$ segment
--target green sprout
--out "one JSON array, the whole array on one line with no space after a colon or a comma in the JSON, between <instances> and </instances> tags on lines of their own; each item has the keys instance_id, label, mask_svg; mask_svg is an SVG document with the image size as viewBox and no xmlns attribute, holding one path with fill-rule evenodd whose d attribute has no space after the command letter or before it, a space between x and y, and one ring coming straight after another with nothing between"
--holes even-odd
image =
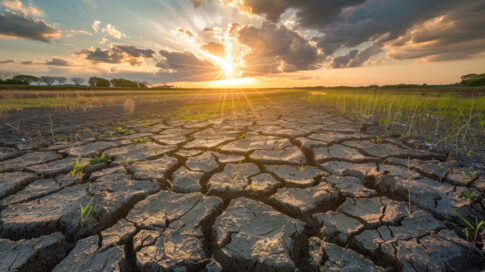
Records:
<instances>
[{"instance_id":1,"label":"green sprout","mask_svg":"<svg viewBox=\"0 0 485 272\"><path fill-rule=\"evenodd\" d=\"M469 239L469 229L474 232L474 237L472 241L473 244L475 245L477 241L478 235L481 228L485 223L485 221L481 220L480 222L475 216L475 225L474 225L469 221L462 216L461 214L454 210L450 210L452 211L450 212L459 218L466 224L468 228L464 228L463 231L465 233L467 242Z\"/></svg>"},{"instance_id":2,"label":"green sprout","mask_svg":"<svg viewBox=\"0 0 485 272\"><path fill-rule=\"evenodd\" d=\"M462 196L466 198L468 199L466 200L472 201L474 196L474 195L478 192L474 191L469 194L465 192L462 192Z\"/></svg>"},{"instance_id":3,"label":"green sprout","mask_svg":"<svg viewBox=\"0 0 485 272\"><path fill-rule=\"evenodd\" d=\"M91 199L89 201L87 205L83 207L84 206L80 205L80 209L81 209L80 214L79 221L78 219L78 224L81 224L82 227L86 221L87 221L91 214L93 209L94 208L93 203L95 196L93 195Z\"/></svg>"},{"instance_id":4,"label":"green sprout","mask_svg":"<svg viewBox=\"0 0 485 272\"><path fill-rule=\"evenodd\" d=\"M173 184L171 180L170 179L166 179L166 181L169 191L172 191L173 188Z\"/></svg>"},{"instance_id":5,"label":"green sprout","mask_svg":"<svg viewBox=\"0 0 485 272\"><path fill-rule=\"evenodd\" d=\"M82 165L80 163L80 158L78 158L75 163L72 170L71 169L70 173L73 178L78 172L81 173L82 173L83 169L88 165L89 165L89 163Z\"/></svg>"},{"instance_id":6,"label":"green sprout","mask_svg":"<svg viewBox=\"0 0 485 272\"><path fill-rule=\"evenodd\" d=\"M148 142L148 138L144 138L138 137L136 138L131 140L131 142L135 144L144 143Z\"/></svg>"},{"instance_id":7,"label":"green sprout","mask_svg":"<svg viewBox=\"0 0 485 272\"><path fill-rule=\"evenodd\" d=\"M112 158L104 152L100 155L95 155L92 160L89 161L90 166L91 165L93 164L104 163L109 164L112 160Z\"/></svg>"}]
</instances>

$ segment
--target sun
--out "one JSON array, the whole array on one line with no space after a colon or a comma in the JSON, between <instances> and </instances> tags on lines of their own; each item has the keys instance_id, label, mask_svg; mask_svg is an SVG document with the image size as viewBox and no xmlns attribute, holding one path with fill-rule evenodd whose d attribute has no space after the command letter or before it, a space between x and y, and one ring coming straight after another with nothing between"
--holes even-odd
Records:
<instances>
[{"instance_id":1,"label":"sun","mask_svg":"<svg viewBox=\"0 0 485 272\"><path fill-rule=\"evenodd\" d=\"M235 67L234 63L231 60L225 59L220 62L220 65L225 79L229 79L235 77Z\"/></svg>"}]
</instances>

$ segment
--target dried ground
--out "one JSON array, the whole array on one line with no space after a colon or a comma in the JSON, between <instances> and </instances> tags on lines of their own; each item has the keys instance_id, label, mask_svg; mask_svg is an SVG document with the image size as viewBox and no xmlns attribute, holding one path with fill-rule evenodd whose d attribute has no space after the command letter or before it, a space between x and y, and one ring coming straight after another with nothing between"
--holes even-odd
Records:
<instances>
[{"instance_id":1,"label":"dried ground","mask_svg":"<svg viewBox=\"0 0 485 272\"><path fill-rule=\"evenodd\" d=\"M367 126L321 107L312 107L296 99L274 100L270 103L265 100L253 103L250 111L231 112L203 121L158 118L127 121L122 128L136 133L128 136L114 130L110 138L104 133L76 142L55 142L50 145L4 144L0 154L0 271L322 271L479 271L485 268L485 256L479 236L474 246L472 231L467 241L462 229L467 226L452 210L472 222L485 219L484 207L485 171L466 167L455 161L444 151L431 151L419 143L377 136L379 128ZM111 162L91 159L103 152L111 158Z\"/></svg>"}]
</instances>

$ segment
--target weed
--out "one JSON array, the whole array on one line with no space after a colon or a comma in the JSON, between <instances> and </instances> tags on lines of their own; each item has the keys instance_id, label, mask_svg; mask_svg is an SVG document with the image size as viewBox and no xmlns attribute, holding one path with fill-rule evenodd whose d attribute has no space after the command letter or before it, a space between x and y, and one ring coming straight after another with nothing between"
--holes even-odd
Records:
<instances>
[{"instance_id":1,"label":"weed","mask_svg":"<svg viewBox=\"0 0 485 272\"><path fill-rule=\"evenodd\" d=\"M121 127L116 127L115 130L118 134L125 135L131 135L135 133L135 132L132 131L128 129L125 129Z\"/></svg>"},{"instance_id":2,"label":"weed","mask_svg":"<svg viewBox=\"0 0 485 272\"><path fill-rule=\"evenodd\" d=\"M89 165L89 163L82 165L80 163L80 158L78 158L75 163L73 167L73 168L70 173L73 178L78 172L81 173L82 173L83 169L88 165Z\"/></svg>"},{"instance_id":3,"label":"weed","mask_svg":"<svg viewBox=\"0 0 485 272\"><path fill-rule=\"evenodd\" d=\"M80 212L80 216L77 224L81 224L82 227L91 214L91 213L93 209L94 208L93 203L95 196L93 195L91 199L90 199L88 203L84 208L81 204L80 207L81 211Z\"/></svg>"},{"instance_id":4,"label":"weed","mask_svg":"<svg viewBox=\"0 0 485 272\"><path fill-rule=\"evenodd\" d=\"M93 164L104 163L109 164L113 159L108 155L104 152L100 155L95 155L92 160L89 161L90 166L91 165Z\"/></svg>"},{"instance_id":5,"label":"weed","mask_svg":"<svg viewBox=\"0 0 485 272\"><path fill-rule=\"evenodd\" d=\"M485 221L481 220L482 221L478 221L477 217L475 217L475 225L474 225L469 221L462 216L461 214L454 210L451 210L450 212L459 218L466 224L468 228L464 228L463 231L466 236L467 242L469 239L469 230L473 231L474 232L474 236L472 242L475 245L477 241L478 235L482 226L485 224Z\"/></svg>"},{"instance_id":6,"label":"weed","mask_svg":"<svg viewBox=\"0 0 485 272\"><path fill-rule=\"evenodd\" d=\"M166 181L169 191L172 191L173 188L173 184L171 180L170 179L166 179Z\"/></svg>"},{"instance_id":7,"label":"weed","mask_svg":"<svg viewBox=\"0 0 485 272\"><path fill-rule=\"evenodd\" d=\"M469 194L465 192L462 192L462 196L466 198L468 199L466 200L472 201L474 196L474 195L478 192L474 191Z\"/></svg>"},{"instance_id":8,"label":"weed","mask_svg":"<svg viewBox=\"0 0 485 272\"><path fill-rule=\"evenodd\" d=\"M113 137L113 133L108 132L107 134L106 132L106 137L110 138Z\"/></svg>"},{"instance_id":9,"label":"weed","mask_svg":"<svg viewBox=\"0 0 485 272\"><path fill-rule=\"evenodd\" d=\"M297 166L297 169L302 172L305 170L306 166L302 164L301 164Z\"/></svg>"},{"instance_id":10,"label":"weed","mask_svg":"<svg viewBox=\"0 0 485 272\"><path fill-rule=\"evenodd\" d=\"M149 139L147 138L138 137L136 138L131 140L132 143L134 144L145 143L149 141Z\"/></svg>"},{"instance_id":11,"label":"weed","mask_svg":"<svg viewBox=\"0 0 485 272\"><path fill-rule=\"evenodd\" d=\"M156 124L152 123L144 123L140 126L144 128L149 128L154 126Z\"/></svg>"},{"instance_id":12,"label":"weed","mask_svg":"<svg viewBox=\"0 0 485 272\"><path fill-rule=\"evenodd\" d=\"M465 178L467 182L470 182L475 179L476 175L477 175L478 171L472 171L468 173L464 172L466 171L461 171L460 174Z\"/></svg>"}]
</instances>

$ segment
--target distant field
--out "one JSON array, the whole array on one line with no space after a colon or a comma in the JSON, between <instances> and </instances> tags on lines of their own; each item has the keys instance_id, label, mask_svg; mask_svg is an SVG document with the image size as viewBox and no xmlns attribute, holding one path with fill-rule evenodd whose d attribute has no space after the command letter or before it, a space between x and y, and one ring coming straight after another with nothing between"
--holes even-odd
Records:
<instances>
[{"instance_id":1,"label":"distant field","mask_svg":"<svg viewBox=\"0 0 485 272\"><path fill-rule=\"evenodd\" d=\"M143 89L116 89L90 90L86 88L77 90L0 90L0 116L13 111L20 111L26 109L49 109L74 111L100 109L110 106L116 106L130 110L130 106L144 107L149 104L153 108L160 104L160 109L166 109L174 116L181 119L206 119L223 111L250 110L251 101L262 100L271 103L276 96L294 96L297 100L306 102L314 106L323 105L363 121L377 122L382 126L387 135L403 137L420 137L435 144L444 143L452 143L459 152L466 153L473 152L473 149L482 149L485 137L485 88L440 88L428 87L426 88L319 88L261 89L167 89L163 90Z\"/></svg>"},{"instance_id":2,"label":"distant field","mask_svg":"<svg viewBox=\"0 0 485 272\"><path fill-rule=\"evenodd\" d=\"M117 90L41 90L0 90L0 113L13 110L20 110L30 108L48 108L67 109L71 110L78 109L86 109L126 102L126 99L131 99L137 102L149 102L154 103L164 101L181 101L185 104L193 104L222 101L225 100L238 100L251 98L286 94L300 92L297 90L249 90L195 90L190 89L176 90Z\"/></svg>"}]
</instances>

